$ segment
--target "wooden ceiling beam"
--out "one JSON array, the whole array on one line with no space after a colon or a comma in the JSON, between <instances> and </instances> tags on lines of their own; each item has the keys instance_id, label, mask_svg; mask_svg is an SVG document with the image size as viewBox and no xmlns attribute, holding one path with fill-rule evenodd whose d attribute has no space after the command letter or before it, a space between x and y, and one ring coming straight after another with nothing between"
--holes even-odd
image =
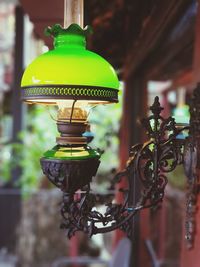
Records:
<instances>
[{"instance_id":1,"label":"wooden ceiling beam","mask_svg":"<svg viewBox=\"0 0 200 267\"><path fill-rule=\"evenodd\" d=\"M60 18L60 20L63 20L64 16L64 1L58 1L40 0L41 1L35 0L20 0L21 3L25 12L29 15L31 20L37 16L37 19L42 19L40 20L47 19L52 21L52 20L56 21L57 18Z\"/></svg>"},{"instance_id":2,"label":"wooden ceiling beam","mask_svg":"<svg viewBox=\"0 0 200 267\"><path fill-rule=\"evenodd\" d=\"M52 42L51 42L50 38L46 38L44 35L44 30L47 26L51 26L55 24L56 23L62 24L63 23L64 13L63 9L64 7L64 1L54 1L44 0L40 1L36 0L20 0L21 4L22 5L24 10L29 16L31 21L34 25L34 32L37 38L43 39L46 45L50 46Z\"/></svg>"},{"instance_id":3,"label":"wooden ceiling beam","mask_svg":"<svg viewBox=\"0 0 200 267\"><path fill-rule=\"evenodd\" d=\"M154 60L148 63L147 79L150 80L158 80L173 79L174 75L175 77L179 71L185 69L192 68L193 43L193 38L190 38L190 35L185 34L184 37L172 44L168 46L164 49L159 52L159 56L152 59ZM181 40L183 41L181 44ZM146 66L147 68L147 63Z\"/></svg>"},{"instance_id":4,"label":"wooden ceiling beam","mask_svg":"<svg viewBox=\"0 0 200 267\"><path fill-rule=\"evenodd\" d=\"M178 74L174 77L172 85L163 92L165 93L169 93L167 92L173 91L181 87L186 87L188 92L192 91L193 75L193 70L191 67L190 69L184 70Z\"/></svg>"},{"instance_id":5,"label":"wooden ceiling beam","mask_svg":"<svg viewBox=\"0 0 200 267\"><path fill-rule=\"evenodd\" d=\"M169 1L165 0L166 1L158 1L157 4L152 13L145 23L143 24L143 28L139 37L136 44L132 47L132 52L130 51L126 64L126 68L125 70L126 76L132 75L144 62L147 57L159 46L162 41L166 39L166 37L175 25L186 9L192 2L189 0L173 0Z\"/></svg>"}]
</instances>

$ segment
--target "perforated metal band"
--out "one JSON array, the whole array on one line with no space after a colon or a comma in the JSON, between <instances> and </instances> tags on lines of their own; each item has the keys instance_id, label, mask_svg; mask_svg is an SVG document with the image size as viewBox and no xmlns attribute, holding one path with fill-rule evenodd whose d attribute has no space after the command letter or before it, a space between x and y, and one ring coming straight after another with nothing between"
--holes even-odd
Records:
<instances>
[{"instance_id":1,"label":"perforated metal band","mask_svg":"<svg viewBox=\"0 0 200 267\"><path fill-rule=\"evenodd\" d=\"M42 99L45 103L45 99L73 99L80 100L78 99L87 100L107 101L112 102L118 102L118 90L116 89L101 87L92 86L70 85L50 85L46 86L34 86L22 87L22 100L26 101L37 100L38 98L38 102L42 102Z\"/></svg>"}]
</instances>

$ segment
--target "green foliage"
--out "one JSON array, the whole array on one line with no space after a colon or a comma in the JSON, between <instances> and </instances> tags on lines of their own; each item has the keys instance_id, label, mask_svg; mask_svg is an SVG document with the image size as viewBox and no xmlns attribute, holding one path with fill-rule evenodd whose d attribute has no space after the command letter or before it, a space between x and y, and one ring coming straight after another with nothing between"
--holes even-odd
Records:
<instances>
[{"instance_id":1,"label":"green foliage","mask_svg":"<svg viewBox=\"0 0 200 267\"><path fill-rule=\"evenodd\" d=\"M4 146L3 149L0 170L0 179L4 181L8 181L11 177L11 169L18 165L22 168L22 173L20 181L20 185L23 190L27 191L32 190L37 188L42 176L39 159L46 150L54 146L55 142L55 137L57 134L55 122L49 117L48 111L46 107L36 105L31 107L27 115L26 120L27 124L26 129L20 133L19 138L20 143L15 143L8 145Z\"/></svg>"},{"instance_id":2,"label":"green foliage","mask_svg":"<svg viewBox=\"0 0 200 267\"><path fill-rule=\"evenodd\" d=\"M7 145L3 147L1 147L1 152L0 169L0 181L1 183L4 182L8 181L10 178L11 159L11 145Z\"/></svg>"},{"instance_id":3,"label":"green foliage","mask_svg":"<svg viewBox=\"0 0 200 267\"><path fill-rule=\"evenodd\" d=\"M91 144L94 148L98 148L104 151L104 152L101 158L101 164L98 173L101 175L110 172L112 168L117 168L119 164L119 155L118 151L119 147L119 132L120 122L122 111L122 97L123 96L119 95L119 103L115 104L106 105L102 106L102 105L98 106L91 111L90 117L90 121L92 126L91 130L95 135L94 139Z\"/></svg>"},{"instance_id":4,"label":"green foliage","mask_svg":"<svg viewBox=\"0 0 200 267\"><path fill-rule=\"evenodd\" d=\"M11 169L18 165L22 168L22 175L19 184L24 191L28 192L38 188L40 182L43 175L41 169L39 160L45 151L52 148L55 144L55 139L58 134L56 124L52 119L49 114L47 107L39 105L30 106L26 118L26 129L19 134L19 143L17 143L6 145L2 148L1 156L0 175L0 181L9 181L11 177ZM112 168L118 168L118 152L119 138L118 140L119 125L121 114L121 96L119 104L114 104L96 107L95 109L91 110L90 119L92 126L92 131L95 135L94 141L90 144L94 148L99 148L106 151L102 156L99 170L99 174L102 176L106 173L110 172Z\"/></svg>"}]
</instances>

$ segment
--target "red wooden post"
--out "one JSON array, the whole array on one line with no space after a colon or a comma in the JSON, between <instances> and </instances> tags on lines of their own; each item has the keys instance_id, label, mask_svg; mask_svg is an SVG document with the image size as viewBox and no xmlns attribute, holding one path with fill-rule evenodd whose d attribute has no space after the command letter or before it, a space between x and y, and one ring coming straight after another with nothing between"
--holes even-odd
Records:
<instances>
[{"instance_id":1,"label":"red wooden post","mask_svg":"<svg viewBox=\"0 0 200 267\"><path fill-rule=\"evenodd\" d=\"M123 105L122 120L120 130L120 144L119 155L120 161L119 170L121 170L125 168L127 159L128 159L130 146L130 131L131 133L130 126L130 118L131 114L130 105L131 98L130 97L130 90L125 86L123 98ZM113 248L114 250L117 245L117 244L125 235L122 231L118 230L116 230L116 231L113 238ZM123 197L121 193L116 194L116 200L119 204L123 201ZM118 188L126 186L124 179L118 186Z\"/></svg>"},{"instance_id":2,"label":"red wooden post","mask_svg":"<svg viewBox=\"0 0 200 267\"><path fill-rule=\"evenodd\" d=\"M79 233L77 233L70 239L69 252L69 257L71 258L79 256ZM74 198L75 198L76 201L79 198L79 194L76 194ZM78 265L77 264L73 264L72 267L78 267Z\"/></svg>"},{"instance_id":3,"label":"red wooden post","mask_svg":"<svg viewBox=\"0 0 200 267\"><path fill-rule=\"evenodd\" d=\"M142 137L141 132L142 129L138 123L138 119L143 117L146 109L146 101L147 103L145 86L145 82L141 79L142 75L137 73L136 75L126 77L126 85L124 94L123 111L123 115L120 134L120 169L125 168L127 160L129 156L129 152L132 145L142 141ZM130 266L139 266L140 234L140 218L139 214L134 217L132 224L133 226L132 229L131 239L132 243L132 254ZM138 179L135 182L135 188L130 188L131 194L130 205L134 205L139 198L140 186ZM125 235L121 232L117 230L114 239L114 246L117 242ZM122 195L118 193L117 197L117 201L122 201ZM118 186L124 186L125 182L124 181ZM143 242L141 242L143 246L142 250L145 250ZM147 228L148 224L144 225L145 229ZM147 267L149 265L144 265Z\"/></svg>"},{"instance_id":4,"label":"red wooden post","mask_svg":"<svg viewBox=\"0 0 200 267\"><path fill-rule=\"evenodd\" d=\"M79 244L78 240L78 236L76 233L76 235L72 237L70 241L69 254L70 257L77 257L79 253L78 250L78 244ZM76 267L76 265L73 265L73 267Z\"/></svg>"}]
</instances>

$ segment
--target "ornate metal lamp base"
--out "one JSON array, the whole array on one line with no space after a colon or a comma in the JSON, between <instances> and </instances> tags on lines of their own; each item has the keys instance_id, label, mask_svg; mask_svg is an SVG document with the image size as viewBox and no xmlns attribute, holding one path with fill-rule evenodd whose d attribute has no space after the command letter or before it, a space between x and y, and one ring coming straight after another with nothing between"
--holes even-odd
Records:
<instances>
[{"instance_id":1,"label":"ornate metal lamp base","mask_svg":"<svg viewBox=\"0 0 200 267\"><path fill-rule=\"evenodd\" d=\"M69 238L73 236L76 231L82 231L90 235L112 231L118 228L124 230L129 236L131 229L131 221L134 215L142 209L156 206L163 200L165 187L167 183L167 179L166 174L174 170L178 164L183 164L188 178L189 189L187 205L186 238L191 248L194 240L195 226L194 218L196 198L198 191L198 181L196 172L197 164L198 145L197 140L199 136L200 120L197 114L200 114L200 85L195 92L199 101L195 98L191 106L191 118L189 136L184 140L180 140L178 137L182 131L189 130L188 126L181 127L176 125L175 120L171 117L165 119L160 115L163 109L160 105L158 96L150 108L152 114L147 119L141 120L150 140L143 144L138 144L132 147L130 152L130 156L127 162L127 167L122 171L116 174L111 183L110 189L114 189L115 184L124 179L128 180L128 187L120 191L124 194L124 200L123 204L114 203L108 198L104 201L107 208L106 212L102 214L95 208L102 199L90 191L90 183L92 178L96 173L99 163L99 159L92 159L84 161L56 161L41 159L41 163L44 174L46 174L50 181L58 187L64 192L61 212L63 219L61 227L67 230ZM130 206L129 202L131 190L130 189L133 179L139 179L141 183L142 188L140 200L134 206ZM84 187L85 191L80 193L78 198L75 197L75 191ZM199 106L197 113L195 101L197 101Z\"/></svg>"},{"instance_id":2,"label":"ornate metal lamp base","mask_svg":"<svg viewBox=\"0 0 200 267\"><path fill-rule=\"evenodd\" d=\"M91 182L93 176L94 177L95 176L100 163L99 159L94 158L85 160L57 160L41 158L41 164L43 172L54 185L62 190L63 192L68 193L73 193L79 189L81 189L86 185Z\"/></svg>"}]
</instances>

